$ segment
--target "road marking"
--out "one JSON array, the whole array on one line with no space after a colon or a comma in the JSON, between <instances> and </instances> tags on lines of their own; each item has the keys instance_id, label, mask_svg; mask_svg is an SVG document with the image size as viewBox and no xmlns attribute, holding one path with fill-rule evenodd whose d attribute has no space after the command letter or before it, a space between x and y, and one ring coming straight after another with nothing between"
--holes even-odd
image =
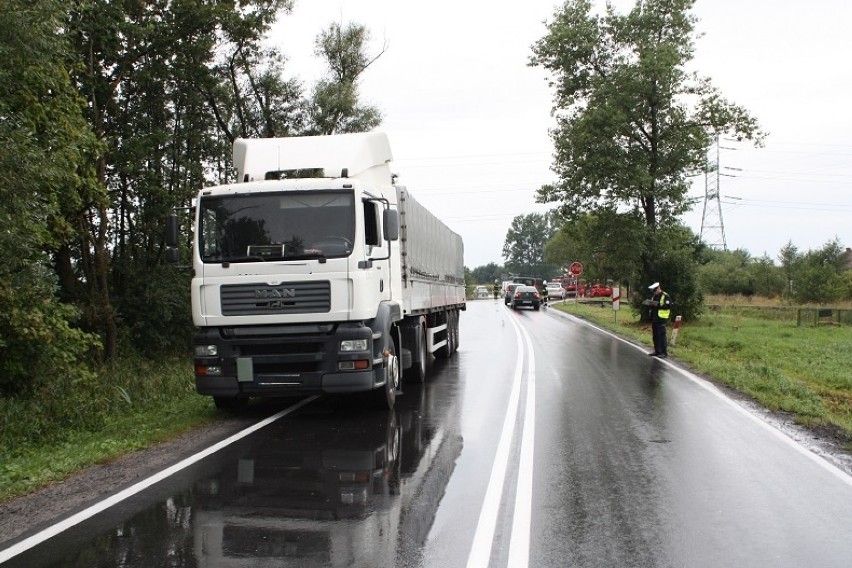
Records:
<instances>
[{"instance_id":1,"label":"road marking","mask_svg":"<svg viewBox=\"0 0 852 568\"><path fill-rule=\"evenodd\" d=\"M523 429L520 452L518 481L513 518L513 522L509 552L508 567L527 568L529 560L531 525L534 451L535 417L535 361L534 352L529 335L522 326L518 326L523 333L528 356L527 377L527 390Z\"/></svg>"},{"instance_id":2,"label":"road marking","mask_svg":"<svg viewBox=\"0 0 852 568\"><path fill-rule=\"evenodd\" d=\"M320 395L313 395L253 425L210 447L115 494L5 549L0 551L0 564L61 533L155 484L272 423L317 399Z\"/></svg>"},{"instance_id":3,"label":"road marking","mask_svg":"<svg viewBox=\"0 0 852 568\"><path fill-rule=\"evenodd\" d=\"M520 393L523 374L524 338L528 347L528 369L534 369L534 359L529 338L525 330L514 321L510 315L509 319L516 333L518 355L514 372L511 392L500 438L467 564L467 568L486 568L489 564L503 491L514 430L520 403ZM514 556L524 559L519 566L527 566L529 539L529 521L531 500L527 499L528 503L522 507L521 515L527 514L525 530L519 529L513 524L512 543L509 549L514 548ZM521 464L519 478L528 476L529 491L531 494L532 462L531 458L528 464ZM524 424L523 440L532 442L533 428L529 425L530 415L528 412ZM527 406L534 403L534 393L528 385ZM529 449L521 448L522 454L532 456L532 447L530 443ZM517 542L515 535L516 528L519 534ZM529 469L528 474L523 471ZM510 562L509 566L516 566Z\"/></svg>"}]
</instances>

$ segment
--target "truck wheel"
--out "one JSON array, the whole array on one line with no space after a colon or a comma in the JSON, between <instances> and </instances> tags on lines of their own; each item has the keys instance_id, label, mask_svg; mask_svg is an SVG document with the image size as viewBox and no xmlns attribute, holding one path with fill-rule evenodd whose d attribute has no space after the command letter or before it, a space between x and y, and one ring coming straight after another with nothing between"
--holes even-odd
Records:
<instances>
[{"instance_id":1,"label":"truck wheel","mask_svg":"<svg viewBox=\"0 0 852 568\"><path fill-rule=\"evenodd\" d=\"M416 338L416 343L415 347L417 351L417 357L413 357L412 365L406 373L405 377L407 381L423 383L426 378L426 362L427 356L425 332L422 326L418 326L415 332Z\"/></svg>"},{"instance_id":2,"label":"truck wheel","mask_svg":"<svg viewBox=\"0 0 852 568\"><path fill-rule=\"evenodd\" d=\"M435 354L442 359L446 359L450 357L454 350L454 342L452 328L452 312L446 312L446 326L445 337L446 341L445 345L438 350Z\"/></svg>"},{"instance_id":3,"label":"truck wheel","mask_svg":"<svg viewBox=\"0 0 852 568\"><path fill-rule=\"evenodd\" d=\"M459 319L460 311L453 311L453 339L454 337L453 346L453 352L457 351L459 346L460 341L459 324Z\"/></svg>"},{"instance_id":4,"label":"truck wheel","mask_svg":"<svg viewBox=\"0 0 852 568\"><path fill-rule=\"evenodd\" d=\"M228 397L218 397L214 396L213 399L217 409L229 412L240 412L248 407L249 400L248 398Z\"/></svg>"},{"instance_id":5,"label":"truck wheel","mask_svg":"<svg viewBox=\"0 0 852 568\"><path fill-rule=\"evenodd\" d=\"M395 404L396 397L400 384L400 366L393 341L389 341L383 352L384 376L385 382L384 386L376 389L372 392L373 398L375 403L378 408L392 410Z\"/></svg>"}]
</instances>

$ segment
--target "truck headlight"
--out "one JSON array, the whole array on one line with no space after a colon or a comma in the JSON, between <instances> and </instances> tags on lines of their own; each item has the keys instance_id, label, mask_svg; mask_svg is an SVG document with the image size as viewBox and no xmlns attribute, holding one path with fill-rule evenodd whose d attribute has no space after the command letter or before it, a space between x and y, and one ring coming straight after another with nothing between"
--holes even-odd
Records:
<instances>
[{"instance_id":1,"label":"truck headlight","mask_svg":"<svg viewBox=\"0 0 852 568\"><path fill-rule=\"evenodd\" d=\"M194 348L196 357L213 357L218 356L218 345L195 345Z\"/></svg>"},{"instance_id":2,"label":"truck headlight","mask_svg":"<svg viewBox=\"0 0 852 568\"><path fill-rule=\"evenodd\" d=\"M340 352L345 352L366 351L368 348L368 339L351 339L349 340L342 340L340 343Z\"/></svg>"}]
</instances>

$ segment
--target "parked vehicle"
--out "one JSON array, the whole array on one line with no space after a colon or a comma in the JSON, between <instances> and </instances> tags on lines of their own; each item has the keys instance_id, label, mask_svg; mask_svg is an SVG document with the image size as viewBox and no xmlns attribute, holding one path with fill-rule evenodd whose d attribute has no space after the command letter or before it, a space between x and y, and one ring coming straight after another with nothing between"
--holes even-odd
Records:
<instances>
[{"instance_id":1,"label":"parked vehicle","mask_svg":"<svg viewBox=\"0 0 852 568\"><path fill-rule=\"evenodd\" d=\"M505 286L504 302L507 306L510 304L515 290L520 284L514 283L510 283Z\"/></svg>"},{"instance_id":2,"label":"parked vehicle","mask_svg":"<svg viewBox=\"0 0 852 568\"><path fill-rule=\"evenodd\" d=\"M392 157L386 134L374 132L344 135L235 140L233 150L238 183L204 188L197 195L195 210L191 293L193 320L198 329L194 339L196 390L212 397L218 407L234 409L244 406L249 398L325 393L370 393L378 405L393 408L403 372L414 381L425 381L428 356L450 357L459 345L458 316L466 308L462 240L413 198L407 188L393 184L390 166ZM177 261L178 221L174 213L166 226L170 260Z\"/></svg>"},{"instance_id":3,"label":"parked vehicle","mask_svg":"<svg viewBox=\"0 0 852 568\"><path fill-rule=\"evenodd\" d=\"M594 283L587 291L587 297L608 297L612 296L612 287L607 284Z\"/></svg>"},{"instance_id":4,"label":"parked vehicle","mask_svg":"<svg viewBox=\"0 0 852 568\"><path fill-rule=\"evenodd\" d=\"M549 299L554 300L558 299L563 300L566 296L566 291L561 284L557 283L548 283L546 287Z\"/></svg>"},{"instance_id":5,"label":"parked vehicle","mask_svg":"<svg viewBox=\"0 0 852 568\"><path fill-rule=\"evenodd\" d=\"M519 285L514 292L509 306L514 310L523 307L530 307L537 311L539 310L542 302L542 298L537 289L533 286L529 286Z\"/></svg>"}]
</instances>

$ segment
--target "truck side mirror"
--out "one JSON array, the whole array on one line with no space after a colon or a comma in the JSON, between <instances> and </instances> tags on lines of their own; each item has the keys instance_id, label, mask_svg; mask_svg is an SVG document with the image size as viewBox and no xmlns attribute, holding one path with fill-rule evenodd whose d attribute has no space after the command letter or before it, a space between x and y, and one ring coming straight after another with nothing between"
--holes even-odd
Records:
<instances>
[{"instance_id":1,"label":"truck side mirror","mask_svg":"<svg viewBox=\"0 0 852 568\"><path fill-rule=\"evenodd\" d=\"M177 215L173 210L168 216L166 220L165 233L166 245L170 248L175 248L178 246L179 234L179 225Z\"/></svg>"},{"instance_id":2,"label":"truck side mirror","mask_svg":"<svg viewBox=\"0 0 852 568\"><path fill-rule=\"evenodd\" d=\"M395 241L399 239L399 218L398 211L391 209L383 209L383 235L385 240L390 241Z\"/></svg>"},{"instance_id":3,"label":"truck side mirror","mask_svg":"<svg viewBox=\"0 0 852 568\"><path fill-rule=\"evenodd\" d=\"M176 264L180 261L180 256L178 248L179 240L179 224L176 212L172 211L167 217L165 226L166 254L166 261L171 264Z\"/></svg>"}]
</instances>

